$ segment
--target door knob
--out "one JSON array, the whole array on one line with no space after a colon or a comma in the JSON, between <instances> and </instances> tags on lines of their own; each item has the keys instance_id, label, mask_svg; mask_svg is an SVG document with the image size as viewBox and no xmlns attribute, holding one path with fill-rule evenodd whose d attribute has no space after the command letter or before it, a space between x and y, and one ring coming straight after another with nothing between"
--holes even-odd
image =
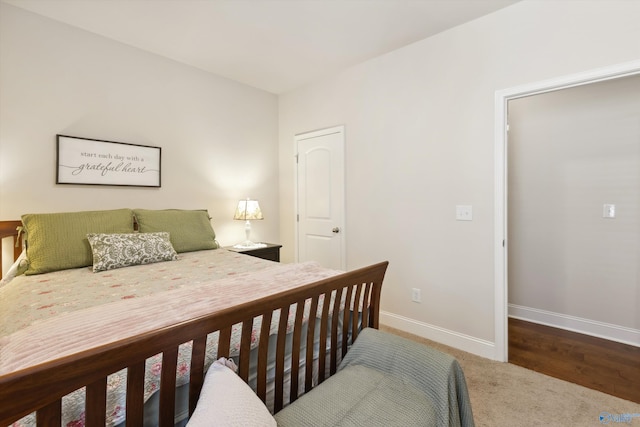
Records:
<instances>
[{"instance_id":1,"label":"door knob","mask_svg":"<svg viewBox=\"0 0 640 427\"><path fill-rule=\"evenodd\" d=\"M332 232L337 234L338 232L339 234L340 230L338 227L334 227L332 230Z\"/></svg>"}]
</instances>

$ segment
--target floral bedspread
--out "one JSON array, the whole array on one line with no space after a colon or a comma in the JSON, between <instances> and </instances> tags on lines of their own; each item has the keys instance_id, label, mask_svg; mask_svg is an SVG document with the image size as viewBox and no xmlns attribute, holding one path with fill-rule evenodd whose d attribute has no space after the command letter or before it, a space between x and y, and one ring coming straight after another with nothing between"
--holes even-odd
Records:
<instances>
[{"instance_id":1,"label":"floral bedspread","mask_svg":"<svg viewBox=\"0 0 640 427\"><path fill-rule=\"evenodd\" d=\"M179 260L93 273L89 267L33 276L19 276L0 289L0 375L55 358L177 322L207 313L335 275L341 272L322 268L315 263L281 264L219 249L181 254ZM124 421L126 406L126 369L109 376L107 382L107 425L112 426ZM84 390L79 390L63 398L63 426L84 426ZM145 400L159 389L162 357L158 354L146 361ZM179 348L177 386L188 383L191 343L185 343ZM217 331L209 336L207 348L207 366L217 357ZM232 333L231 352L237 354L240 346L240 325L236 325ZM253 325L252 346L257 347L262 318L256 318ZM14 426L35 426L35 418L32 414L16 422ZM277 332L278 313L273 314L271 333ZM293 327L295 312L291 310L288 320L289 330ZM310 315L306 306L304 320Z\"/></svg>"}]
</instances>

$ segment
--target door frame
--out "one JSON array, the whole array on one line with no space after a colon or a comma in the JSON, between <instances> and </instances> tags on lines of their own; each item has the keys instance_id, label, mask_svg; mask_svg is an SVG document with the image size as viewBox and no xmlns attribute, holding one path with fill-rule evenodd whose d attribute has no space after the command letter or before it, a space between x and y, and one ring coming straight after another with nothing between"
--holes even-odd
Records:
<instances>
[{"instance_id":1,"label":"door frame","mask_svg":"<svg viewBox=\"0 0 640 427\"><path fill-rule=\"evenodd\" d=\"M494 359L503 362L508 362L508 255L507 176L508 168L507 159L508 101L510 100L568 88L591 84L640 74L640 60L638 60L547 80L527 84L511 88L500 90L495 92L494 141L494 254L494 330L495 350Z\"/></svg>"},{"instance_id":2,"label":"door frame","mask_svg":"<svg viewBox=\"0 0 640 427\"><path fill-rule=\"evenodd\" d=\"M295 254L294 258L295 262L299 262L299 224L298 215L299 211L298 186L298 142L301 140L333 134L341 134L342 138L342 151L344 170L343 175L342 225L340 230L341 236L341 264L345 270L347 265L346 250L346 172L345 128L344 124L336 126L294 134L294 159L295 163L294 168L294 203L295 237L294 248Z\"/></svg>"}]
</instances>

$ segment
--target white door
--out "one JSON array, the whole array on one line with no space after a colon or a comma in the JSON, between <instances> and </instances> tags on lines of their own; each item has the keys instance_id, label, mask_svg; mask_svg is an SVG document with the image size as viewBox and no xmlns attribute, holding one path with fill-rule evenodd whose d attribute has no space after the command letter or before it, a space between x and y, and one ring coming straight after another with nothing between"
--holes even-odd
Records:
<instances>
[{"instance_id":1,"label":"white door","mask_svg":"<svg viewBox=\"0 0 640 427\"><path fill-rule=\"evenodd\" d=\"M316 260L325 267L345 270L346 266L344 221L344 126L332 128L296 135L297 155L297 254L298 262Z\"/></svg>"}]
</instances>

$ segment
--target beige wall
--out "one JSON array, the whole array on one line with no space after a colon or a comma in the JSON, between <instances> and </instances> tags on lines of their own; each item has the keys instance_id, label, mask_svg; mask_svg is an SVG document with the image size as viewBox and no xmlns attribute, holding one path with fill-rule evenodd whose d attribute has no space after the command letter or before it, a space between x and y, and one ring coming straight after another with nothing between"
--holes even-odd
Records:
<instances>
[{"instance_id":1,"label":"beige wall","mask_svg":"<svg viewBox=\"0 0 640 427\"><path fill-rule=\"evenodd\" d=\"M252 236L259 240L277 241L279 236L277 110L277 96L254 89L5 4L0 4L0 219L17 219L23 213L107 209L123 207L208 209L220 242L226 246L244 240L244 224L231 220L238 199L248 197L257 198L261 203L266 220L254 223ZM162 187L158 189L122 187L55 185L56 154L55 135L60 134L162 147Z\"/></svg>"},{"instance_id":2,"label":"beige wall","mask_svg":"<svg viewBox=\"0 0 640 427\"><path fill-rule=\"evenodd\" d=\"M509 101L509 302L515 306L511 311L535 320L546 311L547 322L561 327L565 315L635 329L640 333L640 76L634 76ZM603 218L603 204L615 204L617 216L612 220Z\"/></svg>"},{"instance_id":3,"label":"beige wall","mask_svg":"<svg viewBox=\"0 0 640 427\"><path fill-rule=\"evenodd\" d=\"M234 243L243 231L229 218L238 198L248 196L260 199L266 218L253 226L255 237L283 242L283 261L293 261L295 244L293 136L298 133L341 124L346 126L347 261L349 269L384 259L392 261L383 293L384 322L482 354L492 355L494 338L493 206L494 178L493 143L494 95L497 90L640 58L640 1L524 1L496 13L351 68L335 76L279 98L6 5L0 5L0 219L14 219L24 212L99 209L123 206L209 208L222 244ZM60 133L163 147L163 187L159 189L65 186L55 186L55 136ZM455 204L473 204L472 222L455 222ZM413 287L422 289L422 304L409 302Z\"/></svg>"},{"instance_id":4,"label":"beige wall","mask_svg":"<svg viewBox=\"0 0 640 427\"><path fill-rule=\"evenodd\" d=\"M285 245L284 258L294 259L294 187L293 134L344 123L346 132L347 261L349 269L384 259L391 260L382 300L383 322L481 354L494 356L494 140L494 97L497 90L638 59L640 54L639 2L619 1L524 1L493 14L351 68L331 78L280 97L280 170L281 242ZM456 204L473 205L473 222L455 221ZM412 303L410 298L413 287L422 289L422 304Z\"/></svg>"}]
</instances>

